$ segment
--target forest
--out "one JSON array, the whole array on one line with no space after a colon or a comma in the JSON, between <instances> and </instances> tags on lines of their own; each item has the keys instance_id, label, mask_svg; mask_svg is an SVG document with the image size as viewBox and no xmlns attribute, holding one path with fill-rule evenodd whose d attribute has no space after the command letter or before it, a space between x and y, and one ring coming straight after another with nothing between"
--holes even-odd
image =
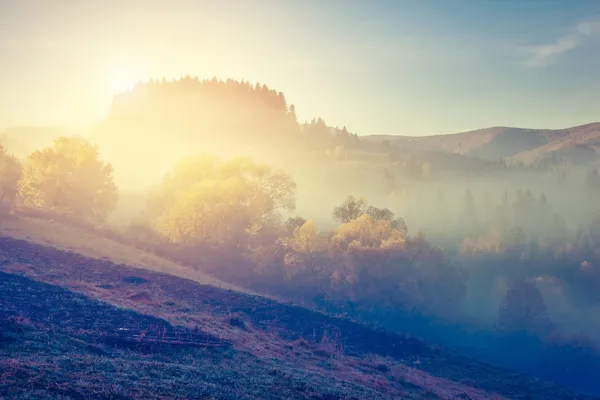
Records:
<instances>
[{"instance_id":1,"label":"forest","mask_svg":"<svg viewBox=\"0 0 600 400\"><path fill-rule=\"evenodd\" d=\"M26 154L13 155L9 147L0 147L0 188L1 218L20 213L75 224L207 272L227 281L309 307L427 339L503 365L587 390L596 385L590 377L600 372L600 211L596 198L600 192L598 161L576 166L562 160L526 164L423 149L416 151L388 141L360 137L343 127L330 127L320 117L301 123L283 94L264 85L232 80L202 80L188 76L174 81L150 81L116 97L107 117L90 136L63 136Z\"/></svg>"}]
</instances>

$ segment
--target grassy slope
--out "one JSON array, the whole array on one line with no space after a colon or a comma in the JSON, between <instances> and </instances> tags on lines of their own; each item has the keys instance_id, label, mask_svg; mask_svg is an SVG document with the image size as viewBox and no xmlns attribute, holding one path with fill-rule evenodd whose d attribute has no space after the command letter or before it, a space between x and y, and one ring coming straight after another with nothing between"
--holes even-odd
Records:
<instances>
[{"instance_id":1,"label":"grassy slope","mask_svg":"<svg viewBox=\"0 0 600 400\"><path fill-rule=\"evenodd\" d=\"M93 249L96 259L41 246L33 241L79 249L82 234L44 236L41 221L35 221L35 231L29 231L31 221L25 220L21 226L4 227L3 232L31 238L27 241L5 237L0 240L0 254L5 272L25 274L36 280L62 286L108 303L162 319L166 323L191 328L197 326L206 333L232 344L226 356L214 356L205 349L196 349L183 356L178 352L163 350L143 357L134 351L110 348L100 343L104 329L121 327L126 319L112 316L109 323L97 323L108 313L88 305L89 299L72 295L53 286L34 284L10 274L2 274L2 305L33 321L0 359L11 354L11 360L0 365L12 380L0 385L14 389L24 396L23 384L48 395L55 380L62 377L61 387L68 391L80 391L89 386L97 391L121 395L113 398L173 398L164 393L177 393L183 398L209 392L217 398L398 398L513 398L546 399L583 398L554 385L487 365L397 334L374 330L345 320L333 318L301 308L289 306L261 297L225 289L157 271L163 269L149 264L144 268L133 268L123 264L123 254L111 251L109 255L119 259L119 265L98 256L99 249L108 245L103 238L85 237L85 249ZM128 260L139 260L136 249L127 249ZM135 329L143 329L144 317L134 320ZM32 376L37 374L48 378L38 385ZM277 377L277 391L261 392L261 388L272 388ZM222 379L235 387L219 387ZM155 397L132 394L132 389ZM94 327L94 334L80 334ZM167 385L167 392L157 390L162 385ZM41 298L45 303L34 312ZM106 365L106 372L93 366ZM75 359L64 367L60 363ZM200 381L189 377L201 375ZM66 234L68 227L59 227ZM55 337L48 338L49 329ZM100 345L100 355L94 353ZM40 366L36 360L46 360ZM226 361L233 356L236 362Z\"/></svg>"},{"instance_id":2,"label":"grassy slope","mask_svg":"<svg viewBox=\"0 0 600 400\"><path fill-rule=\"evenodd\" d=\"M117 264L123 264L160 272L167 272L178 277L188 278L203 284L208 284L224 288L249 292L244 289L216 279L208 275L157 256L103 237L82 229L56 222L33 218L12 215L1 219L0 224L0 234L44 245L50 245L60 250L71 251L88 257L112 261Z\"/></svg>"},{"instance_id":3,"label":"grassy slope","mask_svg":"<svg viewBox=\"0 0 600 400\"><path fill-rule=\"evenodd\" d=\"M142 328L150 326L172 329L166 321L119 309L87 298L57 287L40 283L18 276L0 272L0 315L2 315L0 337L0 398L7 399L187 399L191 398L214 399L259 399L328 398L386 398L364 385L356 385L329 377L260 359L249 353L232 349L229 343L213 347L180 348L169 344L151 348L140 346L116 346L107 341L109 333L117 327ZM407 398L416 398L416 387L410 387L401 394ZM311 396L311 387L323 387L323 395Z\"/></svg>"}]
</instances>

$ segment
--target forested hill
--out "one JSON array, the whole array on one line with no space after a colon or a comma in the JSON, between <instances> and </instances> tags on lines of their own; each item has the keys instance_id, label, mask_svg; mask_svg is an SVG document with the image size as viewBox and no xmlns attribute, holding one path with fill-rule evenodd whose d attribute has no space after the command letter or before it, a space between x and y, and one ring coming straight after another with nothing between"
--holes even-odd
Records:
<instances>
[{"instance_id":1,"label":"forested hill","mask_svg":"<svg viewBox=\"0 0 600 400\"><path fill-rule=\"evenodd\" d=\"M195 154L200 150L227 156L247 154L278 166L284 166L293 173L295 164L303 171L308 161L321 165L330 161L355 163L348 168L335 167L336 173L355 175L351 170L358 162L382 179L395 175L412 175L417 178L454 171L458 173L475 171L482 173L506 169L502 163L431 149L417 153L409 146L391 144L387 142L365 140L346 128L329 126L322 118L317 117L309 121L298 121L295 108L282 93L263 84L232 80L204 80L186 77L175 81L151 81L138 84L131 90L115 97L107 118L95 129L94 140L103 149L112 149L105 156L116 166L132 164L130 148L136 148L139 153L152 158L156 174L160 175L177 160Z\"/></svg>"},{"instance_id":2,"label":"forested hill","mask_svg":"<svg viewBox=\"0 0 600 400\"><path fill-rule=\"evenodd\" d=\"M183 157L194 155L201 151L211 152L224 156L247 154L278 164L288 163L290 157L304 158L307 153L315 152L323 156L328 152L333 154L336 147L351 148L359 145L358 137L344 129L330 128L322 119L316 118L309 122L298 123L294 105L289 104L284 94L260 83L252 84L242 81L212 79L208 80L186 77L175 81L151 81L139 84L131 90L115 97L107 117L95 130L93 140L103 149L111 149L106 155L115 166L132 164L130 148L136 148L141 155L152 158L156 171L162 173Z\"/></svg>"},{"instance_id":3,"label":"forested hill","mask_svg":"<svg viewBox=\"0 0 600 400\"><path fill-rule=\"evenodd\" d=\"M322 119L314 119L309 123L300 124L296 116L295 106L288 103L284 94L261 83L252 84L244 81L212 79L208 80L187 77L173 81L150 81L146 83L140 83L131 90L115 97L107 117L97 134L98 138L117 136L117 132L122 129L149 129L159 136L167 137L172 141L202 141L209 140L217 143L221 139L233 139L247 143L274 141L281 137L287 141L302 138L304 142L324 142L334 143L336 137L351 136L347 131L328 127ZM136 136L134 131L129 136Z\"/></svg>"},{"instance_id":4,"label":"forested hill","mask_svg":"<svg viewBox=\"0 0 600 400\"><path fill-rule=\"evenodd\" d=\"M378 135L358 136L344 127L331 127L321 118L316 117L309 121L298 121L295 106L291 104L283 93L260 83L233 80L203 79L187 76L176 80L152 80L137 84L133 89L115 96L106 117L93 131L93 140L102 147L114 149L130 149L134 147L153 156L160 165L162 158L170 158L163 163L171 164L173 160L169 155L185 156L201 147L207 150L235 154L253 148L277 149L284 159L290 154L307 151L339 160L378 163L398 162L404 165L412 158L434 170L454 170L459 172L496 170L504 164L544 167L565 164L589 167L596 167L600 159L600 122L564 129L530 129L507 127L494 127L459 133L420 137L393 135ZM39 142L38 148L69 130L58 128L34 128L8 131L3 134L5 146L17 153L28 153L32 147L31 142Z\"/></svg>"},{"instance_id":5,"label":"forested hill","mask_svg":"<svg viewBox=\"0 0 600 400\"><path fill-rule=\"evenodd\" d=\"M194 132L194 136L237 134L242 130L267 136L293 133L298 129L294 106L288 105L285 97L282 93L260 84L252 85L243 81L201 80L188 77L175 81L151 81L139 84L129 91L115 97L106 122L110 124L125 124L135 126L153 125L157 130L170 130L179 129ZM163 133L168 136L168 131Z\"/></svg>"},{"instance_id":6,"label":"forested hill","mask_svg":"<svg viewBox=\"0 0 600 400\"><path fill-rule=\"evenodd\" d=\"M282 93L264 84L232 80L202 79L187 77L172 81L154 80L136 85L133 89L115 97L106 119L95 132L95 139L100 144L114 148L135 146L153 155L158 161L170 155L184 156L200 147L227 155L252 151L277 152L286 162L288 157L300 154L302 160L307 153L317 154L318 158L331 158L341 161L354 161L383 165L387 168L398 169L390 164L397 163L410 168L425 169L427 174L454 171L459 174L478 172L502 171L507 166L545 168L564 164L594 168L599 161L600 137L600 123L556 130L495 127L460 133L422 137L392 136L357 136L344 127L331 127L321 118L314 118L310 121L298 121L295 108ZM174 160L170 158L163 163L170 164Z\"/></svg>"}]
</instances>

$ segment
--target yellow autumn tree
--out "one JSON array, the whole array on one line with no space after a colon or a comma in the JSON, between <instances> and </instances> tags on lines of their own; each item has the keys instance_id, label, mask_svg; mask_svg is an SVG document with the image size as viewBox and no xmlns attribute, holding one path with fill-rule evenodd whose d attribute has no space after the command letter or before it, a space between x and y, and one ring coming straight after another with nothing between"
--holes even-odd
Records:
<instances>
[{"instance_id":1,"label":"yellow autumn tree","mask_svg":"<svg viewBox=\"0 0 600 400\"><path fill-rule=\"evenodd\" d=\"M112 176L113 170L111 165L100 160L97 148L82 138L72 138L62 137L55 140L52 147L37 151L31 154L24 163L23 174L18 186L19 197L23 205L74 218L80 221L94 223L103 222L111 211L115 209L118 198L118 191Z\"/></svg>"},{"instance_id":2,"label":"yellow autumn tree","mask_svg":"<svg viewBox=\"0 0 600 400\"><path fill-rule=\"evenodd\" d=\"M18 181L21 179L22 168L20 162L14 157L9 154L0 142L0 213L4 213L10 209L13 205L16 197Z\"/></svg>"},{"instance_id":3,"label":"yellow autumn tree","mask_svg":"<svg viewBox=\"0 0 600 400\"><path fill-rule=\"evenodd\" d=\"M256 163L250 158L237 158L225 161L214 157L204 155L196 158L188 159L176 165L173 172L165 177L162 182L149 197L150 214L154 219L157 231L172 242L190 245L196 243L239 246L247 240L268 230L277 219L278 211L292 211L295 207L295 192L296 186L288 174L274 170L268 166Z\"/></svg>"},{"instance_id":4,"label":"yellow autumn tree","mask_svg":"<svg viewBox=\"0 0 600 400\"><path fill-rule=\"evenodd\" d=\"M395 229L391 220L375 219L370 214L364 214L359 217L338 227L331 239L333 243L343 248L402 248L406 239L405 231L399 229Z\"/></svg>"},{"instance_id":5,"label":"yellow autumn tree","mask_svg":"<svg viewBox=\"0 0 600 400\"><path fill-rule=\"evenodd\" d=\"M290 277L303 270L307 269L314 270L318 263L320 252L326 249L327 241L325 237L321 235L315 223L310 219L302 225L296 228L292 237L288 238L283 241L286 251L284 261L289 278Z\"/></svg>"},{"instance_id":6,"label":"yellow autumn tree","mask_svg":"<svg viewBox=\"0 0 600 400\"><path fill-rule=\"evenodd\" d=\"M364 214L357 218L339 226L332 235L330 241L331 260L330 265L331 270L330 277L339 298L349 298L355 301L382 301L383 297L388 301L395 301L406 302L406 296L399 290L399 282L406 278L404 272L410 263L405 249L407 238L405 231L395 228L391 220L375 219L370 214Z\"/></svg>"}]
</instances>

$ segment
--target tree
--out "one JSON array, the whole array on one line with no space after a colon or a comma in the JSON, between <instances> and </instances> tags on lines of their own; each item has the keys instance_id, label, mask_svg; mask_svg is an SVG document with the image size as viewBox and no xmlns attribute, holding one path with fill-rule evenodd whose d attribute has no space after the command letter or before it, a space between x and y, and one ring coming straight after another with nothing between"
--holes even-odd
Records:
<instances>
[{"instance_id":1,"label":"tree","mask_svg":"<svg viewBox=\"0 0 600 400\"><path fill-rule=\"evenodd\" d=\"M21 178L22 172L22 167L18 159L8 154L0 142L0 211L3 211L12 207L14 203L17 194L18 182Z\"/></svg>"},{"instance_id":2,"label":"tree","mask_svg":"<svg viewBox=\"0 0 600 400\"><path fill-rule=\"evenodd\" d=\"M527 231L531 231L531 227L535 225L535 218L536 200L531 190L528 189L524 191L517 189L515 201L513 205L514 211L515 223Z\"/></svg>"},{"instance_id":3,"label":"tree","mask_svg":"<svg viewBox=\"0 0 600 400\"><path fill-rule=\"evenodd\" d=\"M373 206L369 206L365 213L370 216L375 220L387 221L391 221L391 228L399 231L405 234L407 233L408 229L405 222L403 218L394 218L395 214L387 208L378 208Z\"/></svg>"},{"instance_id":4,"label":"tree","mask_svg":"<svg viewBox=\"0 0 600 400\"><path fill-rule=\"evenodd\" d=\"M289 107L289 108L288 112L286 116L288 123L290 131L295 133L298 132L299 127L297 119L296 111L295 107L292 103Z\"/></svg>"},{"instance_id":5,"label":"tree","mask_svg":"<svg viewBox=\"0 0 600 400\"><path fill-rule=\"evenodd\" d=\"M103 222L111 211L115 209L118 198L118 191L112 176L113 170L111 165L100 160L97 147L93 146L84 139L62 137L55 140L53 147L33 152L27 159L24 165L22 178L18 185L18 193L24 205L75 218L81 221L90 222Z\"/></svg>"},{"instance_id":6,"label":"tree","mask_svg":"<svg viewBox=\"0 0 600 400\"><path fill-rule=\"evenodd\" d=\"M600 245L600 217L596 217L590 224L588 229L589 233L589 237L593 242L595 246Z\"/></svg>"},{"instance_id":7,"label":"tree","mask_svg":"<svg viewBox=\"0 0 600 400\"><path fill-rule=\"evenodd\" d=\"M323 249L326 243L324 239L320 234L316 226L312 220L308 220L302 225L296 228L292 237L284 242L287 250L284 261L288 271L288 276L292 276L299 271L309 267L312 271L317 265L317 253Z\"/></svg>"},{"instance_id":8,"label":"tree","mask_svg":"<svg viewBox=\"0 0 600 400\"><path fill-rule=\"evenodd\" d=\"M342 248L383 248L387 249L394 248L402 248L406 241L406 237L405 233L392 227L391 221L387 220L377 220L368 214L364 214L359 217L341 225L334 233L332 237L332 242Z\"/></svg>"},{"instance_id":9,"label":"tree","mask_svg":"<svg viewBox=\"0 0 600 400\"><path fill-rule=\"evenodd\" d=\"M596 191L600 189L600 175L597 168L594 168L587 173L586 178L586 185L589 190L593 190Z\"/></svg>"},{"instance_id":10,"label":"tree","mask_svg":"<svg viewBox=\"0 0 600 400\"><path fill-rule=\"evenodd\" d=\"M387 208L383 208L381 209L370 205L366 211L366 214L370 215L373 219L378 220L385 220L389 221L393 220L394 216L393 212Z\"/></svg>"},{"instance_id":11,"label":"tree","mask_svg":"<svg viewBox=\"0 0 600 400\"><path fill-rule=\"evenodd\" d=\"M410 178L418 180L420 179L427 178L429 175L431 168L430 164L425 161L420 157L416 155L411 155L407 161L405 165L405 170L407 174Z\"/></svg>"},{"instance_id":12,"label":"tree","mask_svg":"<svg viewBox=\"0 0 600 400\"><path fill-rule=\"evenodd\" d=\"M346 200L339 207L335 207L333 211L333 218L337 221L341 223L347 223L351 221L356 219L365 213L366 202L363 198L357 199L351 195L346 198Z\"/></svg>"},{"instance_id":13,"label":"tree","mask_svg":"<svg viewBox=\"0 0 600 400\"><path fill-rule=\"evenodd\" d=\"M258 164L248 158L241 157L226 161L205 155L185 160L177 165L172 173L165 177L156 191L150 194L149 211L158 232L172 242L190 245L201 243L216 245L240 246L252 237L259 236L274 226L280 211L293 211L295 207L295 193L296 185L288 174L272 170L268 165Z\"/></svg>"},{"instance_id":14,"label":"tree","mask_svg":"<svg viewBox=\"0 0 600 400\"><path fill-rule=\"evenodd\" d=\"M285 230L289 235L293 235L297 228L301 227L303 225L307 222L303 217L297 216L296 217L292 217L288 218L284 225Z\"/></svg>"},{"instance_id":15,"label":"tree","mask_svg":"<svg viewBox=\"0 0 600 400\"><path fill-rule=\"evenodd\" d=\"M459 229L468 235L474 235L479 233L479 220L474 197L470 189L466 189L465 195L459 217Z\"/></svg>"},{"instance_id":16,"label":"tree","mask_svg":"<svg viewBox=\"0 0 600 400\"><path fill-rule=\"evenodd\" d=\"M530 282L523 281L519 281L512 284L507 291L504 301L499 310L499 327L503 330L514 333L524 333L540 335L548 333L552 325L548 317L545 303L541 294L538 288Z\"/></svg>"}]
</instances>

